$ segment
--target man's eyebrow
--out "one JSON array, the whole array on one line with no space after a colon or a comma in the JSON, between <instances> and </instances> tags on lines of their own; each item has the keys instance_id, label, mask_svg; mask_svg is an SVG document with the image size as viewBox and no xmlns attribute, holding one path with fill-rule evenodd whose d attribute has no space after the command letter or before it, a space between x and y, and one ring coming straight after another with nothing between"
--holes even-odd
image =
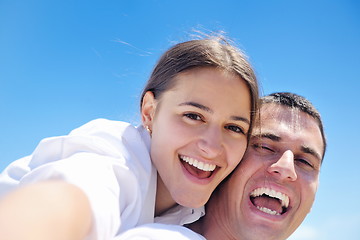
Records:
<instances>
[{"instance_id":1,"label":"man's eyebrow","mask_svg":"<svg viewBox=\"0 0 360 240\"><path fill-rule=\"evenodd\" d=\"M320 155L317 151L310 147L306 146L302 146L301 149L303 152L311 155L318 159L320 162L321 160L322 159Z\"/></svg>"},{"instance_id":2,"label":"man's eyebrow","mask_svg":"<svg viewBox=\"0 0 360 240\"><path fill-rule=\"evenodd\" d=\"M200 109L210 113L213 113L213 111L208 107L198 103L189 101L189 102L180 103L179 106L192 106ZM232 116L231 119L233 119L235 121L241 121L246 123L250 125L250 120L244 117L238 116Z\"/></svg>"},{"instance_id":3,"label":"man's eyebrow","mask_svg":"<svg viewBox=\"0 0 360 240\"><path fill-rule=\"evenodd\" d=\"M257 138L266 138L276 142L280 142L281 138L281 137L272 133L258 133L260 134L255 134L254 137Z\"/></svg>"},{"instance_id":4,"label":"man's eyebrow","mask_svg":"<svg viewBox=\"0 0 360 240\"><path fill-rule=\"evenodd\" d=\"M259 138L266 138L276 142L280 142L281 138L281 137L271 133L259 133L261 134L256 134L252 137ZM320 162L322 158L320 154L314 149L310 147L306 146L301 146L301 151L303 152L311 155L318 159Z\"/></svg>"}]
</instances>

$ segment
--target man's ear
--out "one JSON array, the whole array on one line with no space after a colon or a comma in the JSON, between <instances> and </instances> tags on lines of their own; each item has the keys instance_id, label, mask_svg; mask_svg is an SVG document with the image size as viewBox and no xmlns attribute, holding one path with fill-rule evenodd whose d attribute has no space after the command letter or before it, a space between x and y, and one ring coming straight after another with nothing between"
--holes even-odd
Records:
<instances>
[{"instance_id":1,"label":"man's ear","mask_svg":"<svg viewBox=\"0 0 360 240\"><path fill-rule=\"evenodd\" d=\"M141 110L141 114L143 126L152 130L152 126L153 120L155 114L156 108L156 101L154 95L151 91L147 91L144 96L143 98Z\"/></svg>"}]
</instances>

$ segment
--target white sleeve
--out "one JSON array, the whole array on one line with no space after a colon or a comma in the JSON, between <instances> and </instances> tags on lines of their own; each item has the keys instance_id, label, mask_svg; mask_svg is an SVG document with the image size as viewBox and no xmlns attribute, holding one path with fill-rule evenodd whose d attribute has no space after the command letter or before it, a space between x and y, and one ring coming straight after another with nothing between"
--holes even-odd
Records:
<instances>
[{"instance_id":1,"label":"white sleeve","mask_svg":"<svg viewBox=\"0 0 360 240\"><path fill-rule=\"evenodd\" d=\"M113 240L207 240L202 236L185 227L177 225L161 224L155 223L153 224L148 224L137 227L129 230L117 237Z\"/></svg>"},{"instance_id":2,"label":"white sleeve","mask_svg":"<svg viewBox=\"0 0 360 240\"><path fill-rule=\"evenodd\" d=\"M120 232L132 227L136 226L140 215L142 195L139 191L139 182L132 172L126 166L119 164L115 164L111 157L100 156L90 153L78 153L68 158L40 166L28 174L20 181L20 185L32 183L45 180L62 180L75 185L81 189L89 199L92 210L93 218L93 223L92 232L88 239L110 239Z\"/></svg>"},{"instance_id":3,"label":"white sleeve","mask_svg":"<svg viewBox=\"0 0 360 240\"><path fill-rule=\"evenodd\" d=\"M27 158L11 165L4 173L3 178L6 186L13 188L19 185L32 183L47 180L62 180L75 185L82 189L89 199L93 213L93 231L88 239L111 239L118 234L137 225L144 211L154 213L150 207L144 210L144 203L148 192L152 169L147 147L136 129L128 124L100 119L93 121L73 131L67 136L47 138L40 142L32 155Z\"/></svg>"},{"instance_id":4,"label":"white sleeve","mask_svg":"<svg viewBox=\"0 0 360 240\"><path fill-rule=\"evenodd\" d=\"M15 161L9 164L0 174L0 197L15 189L18 185L21 178L30 171L30 169L28 165L30 160L31 160L31 156L27 156L27 157L22 158Z\"/></svg>"}]
</instances>

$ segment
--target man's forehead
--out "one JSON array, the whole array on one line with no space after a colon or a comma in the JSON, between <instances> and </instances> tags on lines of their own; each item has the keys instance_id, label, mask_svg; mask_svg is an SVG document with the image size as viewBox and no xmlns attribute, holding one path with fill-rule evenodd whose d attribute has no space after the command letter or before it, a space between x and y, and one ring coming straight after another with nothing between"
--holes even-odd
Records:
<instances>
[{"instance_id":1,"label":"man's forehead","mask_svg":"<svg viewBox=\"0 0 360 240\"><path fill-rule=\"evenodd\" d=\"M309 139L314 142L317 139L321 139L320 143L322 144L321 132L315 119L309 115L297 109L293 109L286 106L279 105L275 104L266 104L261 107L260 112L260 124L254 127L253 131L253 135L257 136L272 135L282 139L283 140L305 140Z\"/></svg>"},{"instance_id":2,"label":"man's forehead","mask_svg":"<svg viewBox=\"0 0 360 240\"><path fill-rule=\"evenodd\" d=\"M323 143L320 130L317 121L309 115L297 109L293 109L288 107L274 104L266 104L261 107L260 114L260 125L257 125L252 132L255 137L266 137L276 141L284 141L290 143L298 142L302 146L308 146L314 149L321 155L322 151Z\"/></svg>"},{"instance_id":3,"label":"man's forehead","mask_svg":"<svg viewBox=\"0 0 360 240\"><path fill-rule=\"evenodd\" d=\"M303 112L298 109L280 105L276 104L265 104L261 107L260 114L260 125L263 130L269 127L273 128L273 125L278 125L292 129L296 131L300 130L309 126L317 125L316 120L307 114Z\"/></svg>"}]
</instances>

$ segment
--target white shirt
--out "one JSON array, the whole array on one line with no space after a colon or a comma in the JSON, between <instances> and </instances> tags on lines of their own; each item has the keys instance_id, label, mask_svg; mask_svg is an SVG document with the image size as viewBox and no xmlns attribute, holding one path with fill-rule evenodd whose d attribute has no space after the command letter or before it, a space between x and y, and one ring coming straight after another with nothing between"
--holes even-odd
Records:
<instances>
[{"instance_id":1,"label":"white shirt","mask_svg":"<svg viewBox=\"0 0 360 240\"><path fill-rule=\"evenodd\" d=\"M93 231L87 239L110 239L122 232L139 225L154 222L154 214L157 172L151 161L149 154L150 142L150 136L142 126L137 128L125 122L96 119L72 131L69 135L49 138L42 140L35 150L32 155L20 159L10 164L0 175L0 196L10 191L18 186L44 180L63 180L77 186L83 190L89 199L93 213ZM193 209L177 206L168 213L155 219L155 222L159 221L174 224L185 224L195 221L205 213L203 208Z\"/></svg>"},{"instance_id":2,"label":"white shirt","mask_svg":"<svg viewBox=\"0 0 360 240\"><path fill-rule=\"evenodd\" d=\"M206 240L204 237L183 226L166 224L159 224L156 223L152 224L148 224L131 229L125 232L119 236L113 240Z\"/></svg>"}]
</instances>

